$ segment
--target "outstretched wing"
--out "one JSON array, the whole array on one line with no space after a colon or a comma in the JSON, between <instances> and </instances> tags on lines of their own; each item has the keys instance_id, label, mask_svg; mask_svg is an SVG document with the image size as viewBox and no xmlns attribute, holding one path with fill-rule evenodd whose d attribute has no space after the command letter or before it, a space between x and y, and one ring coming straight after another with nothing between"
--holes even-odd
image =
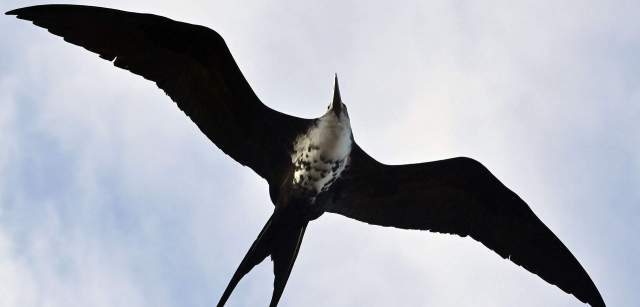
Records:
<instances>
[{"instance_id":1,"label":"outstretched wing","mask_svg":"<svg viewBox=\"0 0 640 307\"><path fill-rule=\"evenodd\" d=\"M522 199L504 185L478 162L469 158L458 158L418 164L393 166L380 164L355 145L350 158L350 164L339 180L334 183L334 192L329 201L329 211L372 224L409 229L417 229L472 237L505 258L512 261L592 306L605 307L604 303L597 289L588 275L572 254L563 244L537 217Z\"/></svg>"},{"instance_id":2,"label":"outstretched wing","mask_svg":"<svg viewBox=\"0 0 640 307\"><path fill-rule=\"evenodd\" d=\"M155 82L191 118L204 134L224 152L240 163L249 167L270 182L277 180L290 161L289 150L295 136L309 126L309 120L294 117L273 110L261 103L243 76L221 36L213 30L202 26L179 22L156 15L135 13L96 7L72 5L42 5L18 9L5 13L21 19L28 20L71 43L81 46L120 67Z\"/></svg>"}]
</instances>

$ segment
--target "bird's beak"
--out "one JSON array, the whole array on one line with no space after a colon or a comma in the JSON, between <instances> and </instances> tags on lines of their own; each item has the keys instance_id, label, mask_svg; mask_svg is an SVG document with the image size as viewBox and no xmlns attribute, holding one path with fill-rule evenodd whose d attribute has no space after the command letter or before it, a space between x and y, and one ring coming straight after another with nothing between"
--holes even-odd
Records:
<instances>
[{"instance_id":1,"label":"bird's beak","mask_svg":"<svg viewBox=\"0 0 640 307\"><path fill-rule=\"evenodd\" d=\"M334 91L333 100L331 105L331 109L336 115L340 115L342 111L342 102L339 89L337 74L335 76L334 87Z\"/></svg>"}]
</instances>

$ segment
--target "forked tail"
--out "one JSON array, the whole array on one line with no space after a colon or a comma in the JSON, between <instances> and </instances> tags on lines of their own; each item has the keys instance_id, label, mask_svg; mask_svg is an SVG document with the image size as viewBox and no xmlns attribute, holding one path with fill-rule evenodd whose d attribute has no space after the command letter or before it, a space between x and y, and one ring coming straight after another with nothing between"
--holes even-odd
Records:
<instances>
[{"instance_id":1,"label":"forked tail","mask_svg":"<svg viewBox=\"0 0 640 307\"><path fill-rule=\"evenodd\" d=\"M295 261L300 247L307 224L307 222L298 222L292 223L283 219L279 219L275 211L263 228L243 259L224 292L217 305L218 307L222 307L226 302L239 281L254 267L270 255L274 264L274 288L271 301L269 307L276 307L283 292Z\"/></svg>"}]
</instances>

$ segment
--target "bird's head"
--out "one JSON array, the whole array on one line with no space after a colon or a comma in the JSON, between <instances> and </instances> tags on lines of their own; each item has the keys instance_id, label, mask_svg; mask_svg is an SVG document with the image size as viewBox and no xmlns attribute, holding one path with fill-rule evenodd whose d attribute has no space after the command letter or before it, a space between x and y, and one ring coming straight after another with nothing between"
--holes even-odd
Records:
<instances>
[{"instance_id":1,"label":"bird's head","mask_svg":"<svg viewBox=\"0 0 640 307\"><path fill-rule=\"evenodd\" d=\"M348 118L348 114L346 105L342 102L339 89L337 74L336 73L334 84L334 93L332 102L328 105L327 110L327 115L332 113L339 118L345 117Z\"/></svg>"}]
</instances>

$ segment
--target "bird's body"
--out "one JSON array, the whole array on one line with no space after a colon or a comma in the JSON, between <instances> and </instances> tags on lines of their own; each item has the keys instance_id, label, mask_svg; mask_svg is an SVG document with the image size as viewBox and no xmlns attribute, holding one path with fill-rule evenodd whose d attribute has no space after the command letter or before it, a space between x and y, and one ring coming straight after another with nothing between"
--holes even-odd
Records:
<instances>
[{"instance_id":1,"label":"bird's body","mask_svg":"<svg viewBox=\"0 0 640 307\"><path fill-rule=\"evenodd\" d=\"M338 178L346 166L348 157L351 151L352 139L351 129L348 116L342 115L338 115L331 111L316 120L316 124L310 128L308 132L298 137L294 144L294 151L292 155L292 162L294 167L293 184L311 192L317 194L328 190L333 182Z\"/></svg>"},{"instance_id":2,"label":"bird's body","mask_svg":"<svg viewBox=\"0 0 640 307\"><path fill-rule=\"evenodd\" d=\"M276 207L287 208L298 213L302 220L309 221L317 218L326 211L326 202L318 201L318 196L329 191L332 185L340 176L347 166L353 143L353 139L349 117L346 107L342 103L339 93L338 83L336 75L335 84L335 92L334 99L324 115L311 121L309 127L293 139L291 146L291 159L290 170L280 185L275 187L276 195L272 195L272 201Z\"/></svg>"},{"instance_id":3,"label":"bird's body","mask_svg":"<svg viewBox=\"0 0 640 307\"><path fill-rule=\"evenodd\" d=\"M244 78L221 36L211 29L149 14L142 14L103 8L72 5L43 5L14 10L6 13L28 20L73 44L79 45L122 68L155 82L218 148L241 164L249 167L267 181L274 211L242 261L221 297L218 306L223 306L240 280L255 266L270 256L274 264L274 289L270 306L275 307L280 299L294 264L308 223L326 212L334 213L371 224L469 236L509 260L594 307L604 307L605 303L588 274L563 243L537 217L525 202L496 178L487 168L473 159L462 157L408 165L386 165L369 156L355 141L346 108L341 99L336 78L333 99L326 113L317 119L304 119L272 110L260 101Z\"/></svg>"}]
</instances>

